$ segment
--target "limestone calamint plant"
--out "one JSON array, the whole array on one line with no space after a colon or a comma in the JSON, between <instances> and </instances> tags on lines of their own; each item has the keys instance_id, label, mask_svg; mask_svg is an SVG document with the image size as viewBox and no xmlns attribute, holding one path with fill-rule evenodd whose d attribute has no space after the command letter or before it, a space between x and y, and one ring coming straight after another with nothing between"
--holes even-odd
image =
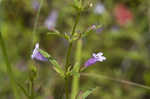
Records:
<instances>
[{"instance_id":1,"label":"limestone calamint plant","mask_svg":"<svg viewBox=\"0 0 150 99\"><path fill-rule=\"evenodd\" d=\"M39 48L39 43L36 43L35 47L31 56L31 58L36 60L43 61L48 61L53 64L53 67L58 74L66 80L70 80L68 79L74 75L80 75L80 71L78 70L77 72L76 67L77 69L76 65L77 67L76 63L75 65L70 64L72 65L67 65L69 66L65 69L67 70L63 70L61 67L53 57L46 52ZM98 28L100 28L95 26L95 25L93 26L91 26L88 30L88 31L82 34L76 33L75 32L72 36L64 34L64 35L59 33L58 31L52 31L55 33L51 33L57 35L61 37L63 37L69 41L69 43L71 43L80 39L81 40L82 38L87 36L90 32L94 31ZM106 60L106 57L102 56L104 54L101 52L97 53L98 54L94 53L93 52L93 56L85 62L84 66L85 67L81 69L83 69L88 68L86 67L90 66L95 63L99 61L100 62L104 62L102 61ZM68 89L67 89L66 90L66 96L67 98L65 99L69 99L69 93ZM67 86L68 86L71 84L67 82L67 83L66 88L68 88ZM73 66L76 66L74 67L73 68L72 70L71 67ZM49 34L51 34L50 32Z\"/></svg>"},{"instance_id":2,"label":"limestone calamint plant","mask_svg":"<svg viewBox=\"0 0 150 99\"><path fill-rule=\"evenodd\" d=\"M70 70L65 73L65 71L64 70L60 68L60 66L55 59L52 58L48 53L44 51L39 48L39 44L38 42L35 46L35 50L34 48L32 55L31 56L32 59L35 59L41 61L49 61L53 64L54 68L58 74L59 73L63 78L69 77L67 76L71 76L75 74L76 75L78 74L79 76L79 72L77 72L75 73L75 69L71 70L70 69L69 67L68 70ZM94 64L99 61L100 62L104 62L102 61L106 60L106 57L102 56L103 54L104 53L100 52L96 54L94 53L93 52L92 58L89 59L85 62L84 67L85 65L84 69L87 68L87 67L92 65L93 64Z\"/></svg>"},{"instance_id":3,"label":"limestone calamint plant","mask_svg":"<svg viewBox=\"0 0 150 99\"><path fill-rule=\"evenodd\" d=\"M85 32L81 33L77 33L76 30L77 25L79 21L81 15L84 10L86 10L89 5L85 6L82 6L82 0L78 1L79 0L75 0L74 7L76 10L76 16L75 23L73 27L72 32L69 34L64 33L66 34L61 33L57 30L55 28L55 23L57 18L57 14L56 12L52 12L48 18L45 22L45 26L50 30L52 31L47 34L51 35L55 35L61 37L65 39L69 42L69 44L66 57L66 63L64 64L65 68L65 69L62 68L56 60L51 55L39 48L39 43L37 43L36 42L35 47L31 56L31 58L36 60L43 61L48 61L52 64L54 69L65 81L65 90L66 98L64 99L70 99L69 91L69 87L71 84L69 82L70 78L75 77L73 76L80 77L81 68L77 61L76 63L75 61L75 65L71 64L70 60L72 49L73 43L75 42L82 41L82 38L86 37L90 33L95 31L101 27L99 26L93 25ZM85 65L84 69L93 64L97 62L98 61L102 62L103 61L107 59L102 55L104 54L100 52L97 54L94 53L92 58L89 59L84 65ZM78 95L76 93L73 98L72 96L72 99L76 99L74 98Z\"/></svg>"}]
</instances>

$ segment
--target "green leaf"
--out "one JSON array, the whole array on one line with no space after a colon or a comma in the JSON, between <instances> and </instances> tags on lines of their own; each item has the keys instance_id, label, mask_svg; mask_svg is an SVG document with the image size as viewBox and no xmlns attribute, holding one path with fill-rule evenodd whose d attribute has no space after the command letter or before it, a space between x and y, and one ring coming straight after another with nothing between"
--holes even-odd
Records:
<instances>
[{"instance_id":1,"label":"green leaf","mask_svg":"<svg viewBox=\"0 0 150 99\"><path fill-rule=\"evenodd\" d=\"M37 76L37 70L36 66L30 66L29 69L29 76L30 80L35 80Z\"/></svg>"},{"instance_id":2,"label":"green leaf","mask_svg":"<svg viewBox=\"0 0 150 99\"><path fill-rule=\"evenodd\" d=\"M59 34L54 32L49 32L46 34L50 35L54 35L59 36Z\"/></svg>"},{"instance_id":3,"label":"green leaf","mask_svg":"<svg viewBox=\"0 0 150 99\"><path fill-rule=\"evenodd\" d=\"M65 32L64 37L65 39L69 41L70 40L70 36L66 33Z\"/></svg>"},{"instance_id":4,"label":"green leaf","mask_svg":"<svg viewBox=\"0 0 150 99\"><path fill-rule=\"evenodd\" d=\"M72 36L71 42L78 40L81 38L81 33L74 33L73 38Z\"/></svg>"},{"instance_id":5,"label":"green leaf","mask_svg":"<svg viewBox=\"0 0 150 99\"><path fill-rule=\"evenodd\" d=\"M72 75L77 77L81 77L80 76L79 70L80 66L78 62L76 62L72 70L68 72L71 74L72 77Z\"/></svg>"},{"instance_id":6,"label":"green leaf","mask_svg":"<svg viewBox=\"0 0 150 99\"><path fill-rule=\"evenodd\" d=\"M79 72L80 66L79 62L76 62L73 68L73 71Z\"/></svg>"},{"instance_id":7,"label":"green leaf","mask_svg":"<svg viewBox=\"0 0 150 99\"><path fill-rule=\"evenodd\" d=\"M55 67L53 67L55 71L59 74L60 74L60 76L64 78L65 77L64 73L61 69L54 66Z\"/></svg>"},{"instance_id":8,"label":"green leaf","mask_svg":"<svg viewBox=\"0 0 150 99\"><path fill-rule=\"evenodd\" d=\"M73 71L72 70L71 75L73 75L79 78L80 77L80 73Z\"/></svg>"},{"instance_id":9,"label":"green leaf","mask_svg":"<svg viewBox=\"0 0 150 99\"><path fill-rule=\"evenodd\" d=\"M85 32L82 34L82 37L84 37L88 36L91 32L95 32L97 29L102 28L102 25L98 25L98 26L95 27L97 28L92 28L92 26Z\"/></svg>"},{"instance_id":10,"label":"green leaf","mask_svg":"<svg viewBox=\"0 0 150 99\"><path fill-rule=\"evenodd\" d=\"M46 58L50 58L51 57L47 52L40 49L37 50Z\"/></svg>"},{"instance_id":11,"label":"green leaf","mask_svg":"<svg viewBox=\"0 0 150 99\"><path fill-rule=\"evenodd\" d=\"M46 52L40 49L39 50L39 51L44 57L48 59L50 63L53 63L51 64L55 67L53 67L57 73L61 75L62 76L64 76L64 71L63 70L58 63L53 57L50 56L52 55L50 55Z\"/></svg>"},{"instance_id":12,"label":"green leaf","mask_svg":"<svg viewBox=\"0 0 150 99\"><path fill-rule=\"evenodd\" d=\"M86 91L82 94L82 99L86 99L89 95L97 89L97 87L95 88L93 88Z\"/></svg>"},{"instance_id":13,"label":"green leaf","mask_svg":"<svg viewBox=\"0 0 150 99\"><path fill-rule=\"evenodd\" d=\"M73 7L78 11L82 11L83 9L83 7L82 0L74 0L74 2Z\"/></svg>"},{"instance_id":14,"label":"green leaf","mask_svg":"<svg viewBox=\"0 0 150 99\"><path fill-rule=\"evenodd\" d=\"M62 76L64 76L64 71L63 70L54 58L50 58L49 60L53 65L55 67L53 67L57 73L58 73Z\"/></svg>"},{"instance_id":15,"label":"green leaf","mask_svg":"<svg viewBox=\"0 0 150 99\"><path fill-rule=\"evenodd\" d=\"M16 81L17 86L22 90L25 96L29 99L30 99L29 93L27 91L21 84Z\"/></svg>"},{"instance_id":16,"label":"green leaf","mask_svg":"<svg viewBox=\"0 0 150 99\"><path fill-rule=\"evenodd\" d=\"M54 35L65 39L69 41L70 40L70 36L66 33L64 33L64 34L57 31L54 31L46 33L49 35Z\"/></svg>"}]
</instances>

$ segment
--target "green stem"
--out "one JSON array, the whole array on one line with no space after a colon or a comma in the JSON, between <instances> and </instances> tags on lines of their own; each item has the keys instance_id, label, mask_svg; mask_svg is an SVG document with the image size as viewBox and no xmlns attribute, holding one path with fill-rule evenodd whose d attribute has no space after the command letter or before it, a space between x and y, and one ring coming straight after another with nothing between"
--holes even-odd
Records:
<instances>
[{"instance_id":1,"label":"green stem","mask_svg":"<svg viewBox=\"0 0 150 99\"><path fill-rule=\"evenodd\" d=\"M73 67L76 68L76 72L79 72L81 59L82 47L82 40L80 40L82 39L78 40L77 44L76 53L75 62L78 64ZM72 85L71 98L72 99L76 99L76 97L79 91L79 77L75 75L73 76ZM77 69L76 67L77 65Z\"/></svg>"},{"instance_id":2,"label":"green stem","mask_svg":"<svg viewBox=\"0 0 150 99\"><path fill-rule=\"evenodd\" d=\"M15 79L15 77L13 73L11 65L8 59L7 49L6 51L6 49L4 40L2 35L0 31L0 44L2 52L6 66L6 67L8 74L8 75L10 79L11 84L14 94L14 95L16 98L14 99L20 99L20 96L19 98L17 87L20 88L20 89L28 99L29 99L29 96L27 92L24 88L24 87L19 84ZM2 2L0 2L0 14L3 15L4 9L4 8L2 4ZM3 25L1 25L3 21L3 17L1 15L0 20L0 29L2 29L1 26Z\"/></svg>"},{"instance_id":3,"label":"green stem","mask_svg":"<svg viewBox=\"0 0 150 99\"><path fill-rule=\"evenodd\" d=\"M103 79L112 81L120 83L129 85L134 86L141 88L147 89L150 90L150 86L143 85L138 83L133 82L121 79L116 79L115 77L111 77L99 74L87 73L81 73L81 76L91 77L92 78L96 78L98 82L100 80L98 79Z\"/></svg>"},{"instance_id":4,"label":"green stem","mask_svg":"<svg viewBox=\"0 0 150 99\"><path fill-rule=\"evenodd\" d=\"M82 12L78 12L77 16L76 17L75 23L73 27L72 34L71 32L71 37L74 35L77 25L78 24L81 13Z\"/></svg>"},{"instance_id":5,"label":"green stem","mask_svg":"<svg viewBox=\"0 0 150 99\"><path fill-rule=\"evenodd\" d=\"M39 17L40 15L41 8L43 4L43 0L40 0L40 5L36 16L34 25L32 35L33 42L31 43L33 43L32 46L34 46L35 41L36 43L36 38L35 34L37 29ZM34 80L31 80L31 86L30 90L31 88L31 94L30 92L31 96L31 99L34 99Z\"/></svg>"},{"instance_id":6,"label":"green stem","mask_svg":"<svg viewBox=\"0 0 150 99\"><path fill-rule=\"evenodd\" d=\"M72 42L69 42L69 46L67 51L66 60L65 69L67 75L67 71L70 64L70 59L72 47ZM66 99L69 99L69 78L66 74L65 81L65 87L66 89L65 88L66 92ZM76 17L75 23L73 27L72 34L71 32L71 37L70 37L72 40L72 37L74 34L79 20L80 14L79 12Z\"/></svg>"},{"instance_id":7,"label":"green stem","mask_svg":"<svg viewBox=\"0 0 150 99\"><path fill-rule=\"evenodd\" d=\"M69 45L66 57L66 64L65 65L66 71L68 67L70 63L69 64L70 60L71 53L72 47L72 42L69 42ZM81 13L79 11L76 17L75 23L72 30L71 37L70 36L71 40L73 35L74 35L77 25L79 21L80 15Z\"/></svg>"},{"instance_id":8,"label":"green stem","mask_svg":"<svg viewBox=\"0 0 150 99\"><path fill-rule=\"evenodd\" d=\"M34 80L31 80L31 99L35 99L34 96Z\"/></svg>"},{"instance_id":9,"label":"green stem","mask_svg":"<svg viewBox=\"0 0 150 99\"><path fill-rule=\"evenodd\" d=\"M30 97L28 93L22 85L16 82L17 85L21 90L28 99L30 99Z\"/></svg>"},{"instance_id":10,"label":"green stem","mask_svg":"<svg viewBox=\"0 0 150 99\"><path fill-rule=\"evenodd\" d=\"M15 85L17 85L14 78L14 74L13 74L11 66L8 59L8 56L5 45L1 32L0 33L0 43L2 52L6 66L7 71L8 75L10 78L11 83L15 97L18 99L20 99L18 97L17 86Z\"/></svg>"},{"instance_id":11,"label":"green stem","mask_svg":"<svg viewBox=\"0 0 150 99\"><path fill-rule=\"evenodd\" d=\"M33 46L35 42L36 42L35 35L37 29L39 17L40 15L41 8L43 4L43 0L41 0L40 3L40 5L36 16L34 25L32 35L33 39L32 37L33 41Z\"/></svg>"},{"instance_id":12,"label":"green stem","mask_svg":"<svg viewBox=\"0 0 150 99\"><path fill-rule=\"evenodd\" d=\"M65 82L65 88L66 94L65 92L66 96L66 99L69 99L69 77L66 77Z\"/></svg>"},{"instance_id":13,"label":"green stem","mask_svg":"<svg viewBox=\"0 0 150 99\"><path fill-rule=\"evenodd\" d=\"M72 43L73 42L69 43L69 45L66 58L66 62L65 69L67 73L67 69L69 65L71 53L72 47Z\"/></svg>"}]
</instances>

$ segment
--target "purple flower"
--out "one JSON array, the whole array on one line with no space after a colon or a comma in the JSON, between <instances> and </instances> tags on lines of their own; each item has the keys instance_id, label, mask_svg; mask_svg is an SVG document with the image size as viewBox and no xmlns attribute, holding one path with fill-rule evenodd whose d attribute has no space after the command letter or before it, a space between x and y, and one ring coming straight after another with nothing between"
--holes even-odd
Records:
<instances>
[{"instance_id":1,"label":"purple flower","mask_svg":"<svg viewBox=\"0 0 150 99\"><path fill-rule=\"evenodd\" d=\"M49 15L47 19L46 19L44 24L46 28L47 27L49 30L53 30L55 28L58 15L58 12L56 11L52 11Z\"/></svg>"},{"instance_id":2,"label":"purple flower","mask_svg":"<svg viewBox=\"0 0 150 99\"><path fill-rule=\"evenodd\" d=\"M96 30L96 25L93 25L89 28L92 30Z\"/></svg>"},{"instance_id":3,"label":"purple flower","mask_svg":"<svg viewBox=\"0 0 150 99\"><path fill-rule=\"evenodd\" d=\"M33 51L32 55L31 56L32 59L34 59L42 61L48 61L48 59L43 56L39 51L39 43L36 43L35 48Z\"/></svg>"},{"instance_id":4,"label":"purple flower","mask_svg":"<svg viewBox=\"0 0 150 99\"><path fill-rule=\"evenodd\" d=\"M111 32L115 32L119 31L120 28L117 26L113 26L111 30L113 31Z\"/></svg>"},{"instance_id":5,"label":"purple flower","mask_svg":"<svg viewBox=\"0 0 150 99\"><path fill-rule=\"evenodd\" d=\"M96 14L101 14L105 12L105 8L103 4L102 3L98 3L95 8L94 11Z\"/></svg>"},{"instance_id":6,"label":"purple flower","mask_svg":"<svg viewBox=\"0 0 150 99\"><path fill-rule=\"evenodd\" d=\"M36 11L38 10L40 5L38 1L37 0L33 0L32 4L32 8Z\"/></svg>"},{"instance_id":7,"label":"purple flower","mask_svg":"<svg viewBox=\"0 0 150 99\"><path fill-rule=\"evenodd\" d=\"M107 59L105 58L107 57L102 56L103 54L104 53L100 52L96 54L94 52L92 56L93 56L93 57L89 59L85 62L84 66L87 67L97 62L97 61L102 62Z\"/></svg>"},{"instance_id":8,"label":"purple flower","mask_svg":"<svg viewBox=\"0 0 150 99\"><path fill-rule=\"evenodd\" d=\"M105 28L101 27L97 29L96 32L99 33L103 31L104 29Z\"/></svg>"},{"instance_id":9,"label":"purple flower","mask_svg":"<svg viewBox=\"0 0 150 99\"><path fill-rule=\"evenodd\" d=\"M98 33L99 33L103 31L105 29L102 27L97 28L97 26L96 25L92 25L89 29L90 30L95 30L97 34Z\"/></svg>"}]
</instances>

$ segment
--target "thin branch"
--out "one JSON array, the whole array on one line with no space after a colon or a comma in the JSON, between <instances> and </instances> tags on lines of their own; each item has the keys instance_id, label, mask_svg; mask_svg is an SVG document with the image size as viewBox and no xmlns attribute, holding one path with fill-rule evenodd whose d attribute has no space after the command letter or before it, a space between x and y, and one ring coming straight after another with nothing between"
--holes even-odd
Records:
<instances>
[{"instance_id":1,"label":"thin branch","mask_svg":"<svg viewBox=\"0 0 150 99\"><path fill-rule=\"evenodd\" d=\"M113 81L121 83L130 85L142 88L150 90L150 86L148 86L137 83L125 80L119 79L117 79L103 75L99 75L95 74L91 73L93 74L87 73L81 73L81 76L86 76L94 78L100 78Z\"/></svg>"}]
</instances>

